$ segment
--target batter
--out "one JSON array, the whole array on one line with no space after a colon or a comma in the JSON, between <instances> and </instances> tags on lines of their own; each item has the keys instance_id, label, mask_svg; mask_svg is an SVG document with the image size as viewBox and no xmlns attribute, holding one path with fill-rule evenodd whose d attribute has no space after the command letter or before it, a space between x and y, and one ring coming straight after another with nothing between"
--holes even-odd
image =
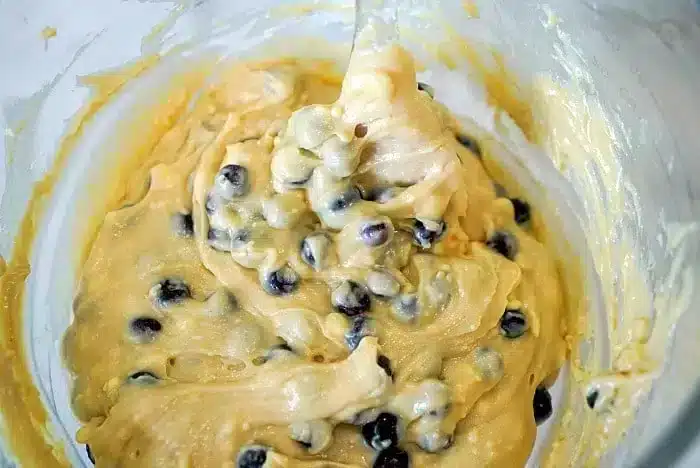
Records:
<instances>
[{"instance_id":1,"label":"batter","mask_svg":"<svg viewBox=\"0 0 700 468\"><path fill-rule=\"evenodd\" d=\"M74 307L75 318L64 341L65 359L74 376L74 410L84 424L77 436L98 466L295 467L522 466L530 454L538 425L551 415L551 400L548 391L565 359L563 299L555 260L529 230L531 208L525 199L510 199L497 190L481 163L480 147L433 96L430 87L416 82L414 62L405 50L395 47L354 55L342 84L325 63L289 60L242 64L203 91L189 114L179 119L161 143L176 150L142 182L145 194L138 203L107 214L84 268Z\"/></svg>"}]
</instances>

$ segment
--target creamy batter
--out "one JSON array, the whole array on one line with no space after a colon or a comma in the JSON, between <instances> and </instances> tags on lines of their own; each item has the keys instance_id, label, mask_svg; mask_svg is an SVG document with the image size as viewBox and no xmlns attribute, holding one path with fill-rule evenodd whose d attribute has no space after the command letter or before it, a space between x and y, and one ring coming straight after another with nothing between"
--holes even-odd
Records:
<instances>
[{"instance_id":1,"label":"creamy batter","mask_svg":"<svg viewBox=\"0 0 700 468\"><path fill-rule=\"evenodd\" d=\"M173 149L167 161L152 168L149 180L130 180L146 194L136 203L108 213L87 259L74 305L75 319L64 340L65 359L75 378L73 404L84 425L77 436L100 466L201 466L278 467L523 466L532 448L537 425L552 413L548 391L565 359L565 310L556 263L546 247L531 234L529 203L500 193L482 165L479 146L432 95L430 87L417 84L413 60L404 50L395 47L354 55L342 84L324 63L291 60L244 63L203 91L189 114L181 118L163 138L161 146Z\"/></svg>"}]
</instances>

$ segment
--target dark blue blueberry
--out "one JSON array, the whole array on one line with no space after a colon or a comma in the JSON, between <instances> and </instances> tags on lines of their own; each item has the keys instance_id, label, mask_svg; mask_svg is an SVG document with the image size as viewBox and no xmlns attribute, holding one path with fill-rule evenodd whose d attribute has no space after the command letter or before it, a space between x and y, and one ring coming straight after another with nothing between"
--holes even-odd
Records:
<instances>
[{"instance_id":1,"label":"dark blue blueberry","mask_svg":"<svg viewBox=\"0 0 700 468\"><path fill-rule=\"evenodd\" d=\"M586 396L586 401L589 408L594 409L596 403L599 396L599 391L596 389L591 389Z\"/></svg>"},{"instance_id":2,"label":"dark blue blueberry","mask_svg":"<svg viewBox=\"0 0 700 468\"><path fill-rule=\"evenodd\" d=\"M360 236L365 245L372 247L383 245L389 240L389 226L384 222L370 222L363 226L360 231Z\"/></svg>"},{"instance_id":3,"label":"dark blue blueberry","mask_svg":"<svg viewBox=\"0 0 700 468\"><path fill-rule=\"evenodd\" d=\"M243 196L247 194L249 190L248 171L246 167L236 164L230 164L222 167L217 176L217 182L220 194L223 198L230 199Z\"/></svg>"},{"instance_id":4,"label":"dark blue blueberry","mask_svg":"<svg viewBox=\"0 0 700 468\"><path fill-rule=\"evenodd\" d=\"M361 431L365 442L372 448L379 451L396 446L399 441L399 430L398 426L399 422L398 417L393 414L384 412L379 414L375 420L362 426Z\"/></svg>"},{"instance_id":5,"label":"dark blue blueberry","mask_svg":"<svg viewBox=\"0 0 700 468\"><path fill-rule=\"evenodd\" d=\"M299 282L299 277L297 273L288 266L284 266L278 270L269 274L265 279L263 286L266 292L274 296L279 296L291 294L297 289Z\"/></svg>"},{"instance_id":6,"label":"dark blue blueberry","mask_svg":"<svg viewBox=\"0 0 700 468\"><path fill-rule=\"evenodd\" d=\"M218 251L225 252L230 252L232 247L231 242L231 238L227 231L222 230L213 228L209 228L207 235L207 241L209 246Z\"/></svg>"},{"instance_id":7,"label":"dark blue blueberry","mask_svg":"<svg viewBox=\"0 0 700 468\"><path fill-rule=\"evenodd\" d=\"M377 456L373 464L373 468L409 468L410 462L409 454L405 451L397 447L391 447L380 452Z\"/></svg>"},{"instance_id":8,"label":"dark blue blueberry","mask_svg":"<svg viewBox=\"0 0 700 468\"><path fill-rule=\"evenodd\" d=\"M335 309L344 314L350 316L361 314L368 312L371 306L371 301L368 289L364 286L352 280L345 281L333 291L331 299Z\"/></svg>"},{"instance_id":9,"label":"dark blue blueberry","mask_svg":"<svg viewBox=\"0 0 700 468\"><path fill-rule=\"evenodd\" d=\"M433 244L440 240L446 230L446 225L444 221L440 221L437 230L428 229L422 221L415 218L413 228L413 237L414 243L422 248L427 249L433 246Z\"/></svg>"},{"instance_id":10,"label":"dark blue blueberry","mask_svg":"<svg viewBox=\"0 0 700 468\"><path fill-rule=\"evenodd\" d=\"M331 242L330 238L326 235L322 233L313 233L303 239L300 248L300 254L303 261L316 270L320 270L323 264L329 247Z\"/></svg>"},{"instance_id":11,"label":"dark blue blueberry","mask_svg":"<svg viewBox=\"0 0 700 468\"><path fill-rule=\"evenodd\" d=\"M348 346L351 350L355 350L364 337L374 335L374 329L372 320L363 315L354 316L350 329L345 334L345 339Z\"/></svg>"},{"instance_id":12,"label":"dark blue blueberry","mask_svg":"<svg viewBox=\"0 0 700 468\"><path fill-rule=\"evenodd\" d=\"M306 238L302 242L300 250L302 259L308 265L315 268L317 261L316 257L311 246L308 242Z\"/></svg>"},{"instance_id":13,"label":"dark blue blueberry","mask_svg":"<svg viewBox=\"0 0 700 468\"><path fill-rule=\"evenodd\" d=\"M495 231L486 242L486 245L491 249L497 252L510 260L513 260L517 254L518 250L518 242L516 237L511 233L504 231Z\"/></svg>"},{"instance_id":14,"label":"dark blue blueberry","mask_svg":"<svg viewBox=\"0 0 700 468\"><path fill-rule=\"evenodd\" d=\"M130 324L130 330L132 335L139 341L144 343L153 341L157 335L162 329L162 324L157 319L149 317L140 317L133 320Z\"/></svg>"},{"instance_id":15,"label":"dark blue blueberry","mask_svg":"<svg viewBox=\"0 0 700 468\"><path fill-rule=\"evenodd\" d=\"M434 88L431 86L427 84L422 82L418 82L417 85L418 90L425 92L432 98L434 98L435 93L434 92Z\"/></svg>"},{"instance_id":16,"label":"dark blue blueberry","mask_svg":"<svg viewBox=\"0 0 700 468\"><path fill-rule=\"evenodd\" d=\"M543 386L539 386L535 392L533 400L533 411L536 424L539 425L546 421L552 414L553 410L551 396L548 390Z\"/></svg>"},{"instance_id":17,"label":"dark blue blueberry","mask_svg":"<svg viewBox=\"0 0 700 468\"><path fill-rule=\"evenodd\" d=\"M466 135L462 134L457 134L456 137L457 141L463 146L469 150L478 157L481 157L481 151L480 146L476 140Z\"/></svg>"},{"instance_id":18,"label":"dark blue blueberry","mask_svg":"<svg viewBox=\"0 0 700 468\"><path fill-rule=\"evenodd\" d=\"M389 358L387 356L383 355L379 355L377 358L377 362L378 366L382 368L386 373L388 376L393 378L393 372L391 366L391 362Z\"/></svg>"},{"instance_id":19,"label":"dark blue blueberry","mask_svg":"<svg viewBox=\"0 0 700 468\"><path fill-rule=\"evenodd\" d=\"M173 216L173 228L176 234L181 237L192 237L194 234L194 225L193 218L191 213L178 213Z\"/></svg>"},{"instance_id":20,"label":"dark blue blueberry","mask_svg":"<svg viewBox=\"0 0 700 468\"><path fill-rule=\"evenodd\" d=\"M514 219L517 224L524 224L531 220L531 209L530 204L518 198L511 198L510 200L513 206L514 210Z\"/></svg>"},{"instance_id":21,"label":"dark blue blueberry","mask_svg":"<svg viewBox=\"0 0 700 468\"><path fill-rule=\"evenodd\" d=\"M92 463L94 466L96 463L96 462L89 445L86 444L85 447L88 458Z\"/></svg>"},{"instance_id":22,"label":"dark blue blueberry","mask_svg":"<svg viewBox=\"0 0 700 468\"><path fill-rule=\"evenodd\" d=\"M333 212L341 211L346 209L361 199L361 192L357 187L353 186L341 194L336 198L329 204L328 209Z\"/></svg>"},{"instance_id":23,"label":"dark blue blueberry","mask_svg":"<svg viewBox=\"0 0 700 468\"><path fill-rule=\"evenodd\" d=\"M147 371L138 371L131 375L130 375L128 379L130 383L141 385L149 385L157 383L159 379L154 373Z\"/></svg>"},{"instance_id":24,"label":"dark blue blueberry","mask_svg":"<svg viewBox=\"0 0 700 468\"><path fill-rule=\"evenodd\" d=\"M501 334L505 337L511 339L519 338L521 336L527 331L528 325L526 316L520 309L506 309L500 320L499 325Z\"/></svg>"},{"instance_id":25,"label":"dark blue blueberry","mask_svg":"<svg viewBox=\"0 0 700 468\"><path fill-rule=\"evenodd\" d=\"M182 280L174 278L166 278L152 287L149 293L150 296L159 307L166 307L170 305L178 304L191 297L191 291L187 284Z\"/></svg>"},{"instance_id":26,"label":"dark blue blueberry","mask_svg":"<svg viewBox=\"0 0 700 468\"><path fill-rule=\"evenodd\" d=\"M175 302L179 302L192 296L189 288L185 282L179 279L165 279L160 284L160 299L166 302L172 303Z\"/></svg>"},{"instance_id":27,"label":"dark blue blueberry","mask_svg":"<svg viewBox=\"0 0 700 468\"><path fill-rule=\"evenodd\" d=\"M243 448L239 453L236 463L236 468L262 468L267 460L267 448L258 445L254 445Z\"/></svg>"}]
</instances>

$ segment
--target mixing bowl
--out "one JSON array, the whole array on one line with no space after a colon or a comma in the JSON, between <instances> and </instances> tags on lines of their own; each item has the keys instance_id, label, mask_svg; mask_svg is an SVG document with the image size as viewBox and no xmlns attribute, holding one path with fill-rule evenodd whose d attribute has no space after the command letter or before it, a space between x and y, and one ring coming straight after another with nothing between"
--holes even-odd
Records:
<instances>
[{"instance_id":1,"label":"mixing bowl","mask_svg":"<svg viewBox=\"0 0 700 468\"><path fill-rule=\"evenodd\" d=\"M546 460L555 466L699 466L700 390L699 341L700 259L700 14L695 1L616 0L600 1L530 0L424 1L396 2L400 42L419 58L422 77L436 88L437 97L476 131L495 136L488 143L493 164L515 175L517 182L543 208L562 256L568 255L579 276L570 278L571 295L583 291L577 308L580 337L572 346L571 361L555 384L556 418L541 430L530 465ZM91 466L83 449L73 441L78 424L70 409L70 379L61 362L60 340L69 322L82 246L91 229L87 220L107 203L91 196L95 184L120 182L109 170L136 148L121 148L118 133L136 124L131 111L158 99L161 86L203 57L228 58L292 55L333 57L341 68L347 63L353 31L353 2L268 1L244 2L214 1L33 0L0 3L0 122L4 130L0 177L0 254L6 261L0 320L0 415L2 419L0 466L40 466L39 457L50 453L76 466ZM138 77L123 83L100 81L95 74L133 61L122 73L138 70ZM115 87L107 102L93 101L87 84ZM586 405L586 396L600 395L593 411ZM33 387L21 374L30 371ZM152 124L144 114L140 123Z\"/></svg>"}]
</instances>

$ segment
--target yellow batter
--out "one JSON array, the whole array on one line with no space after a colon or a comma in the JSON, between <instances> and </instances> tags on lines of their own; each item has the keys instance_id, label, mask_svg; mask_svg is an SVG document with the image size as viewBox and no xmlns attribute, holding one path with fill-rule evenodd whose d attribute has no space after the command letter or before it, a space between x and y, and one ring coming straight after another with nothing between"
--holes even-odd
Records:
<instances>
[{"instance_id":1,"label":"yellow batter","mask_svg":"<svg viewBox=\"0 0 700 468\"><path fill-rule=\"evenodd\" d=\"M529 233L522 204L499 195L480 161L477 146L467 140L445 108L416 84L414 62L404 49L394 48L354 55L342 85L323 63L291 60L241 64L201 93L198 104L163 137L163 145L178 148L172 163L155 166L148 179L129 182L149 189L141 201L108 214L91 250L74 304L75 319L64 340L65 357L75 380L73 399L75 412L85 423L77 438L89 446L98 466L294 467L389 466L523 466L531 450L546 394L565 358L563 301L556 264L547 249Z\"/></svg>"}]
</instances>

